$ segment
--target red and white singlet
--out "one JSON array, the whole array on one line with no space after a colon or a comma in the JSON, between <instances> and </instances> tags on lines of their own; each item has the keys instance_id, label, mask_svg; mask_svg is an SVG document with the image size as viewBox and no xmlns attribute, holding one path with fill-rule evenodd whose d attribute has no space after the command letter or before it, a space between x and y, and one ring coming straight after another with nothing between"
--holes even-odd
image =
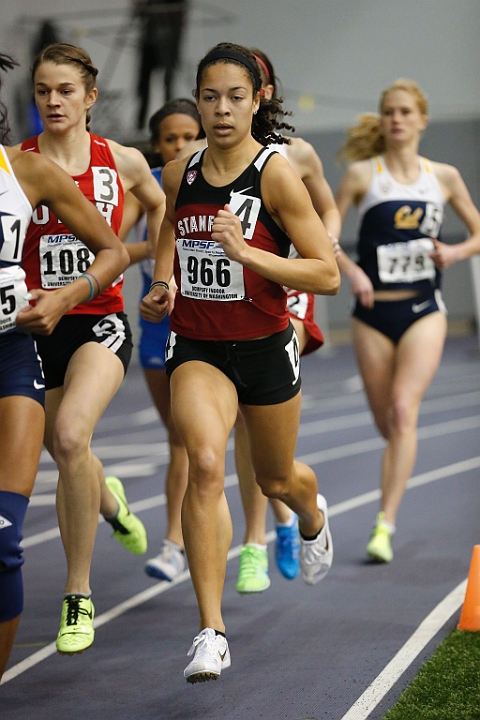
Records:
<instances>
[{"instance_id":1,"label":"red and white singlet","mask_svg":"<svg viewBox=\"0 0 480 720\"><path fill-rule=\"evenodd\" d=\"M42 205L34 211L27 233L22 264L27 276L26 280L28 288L39 288L50 290L64 287L84 273L93 262L94 256L82 242L75 237L47 207ZM91 148L90 163L86 172L72 178L87 199L95 205L117 236L123 216L124 193L113 156L106 139L90 134ZM124 306L121 290L123 283L123 274L116 281L88 303L79 304L67 314L96 314L103 315L122 311ZM38 136L22 142L21 151L39 152Z\"/></svg>"}]
</instances>

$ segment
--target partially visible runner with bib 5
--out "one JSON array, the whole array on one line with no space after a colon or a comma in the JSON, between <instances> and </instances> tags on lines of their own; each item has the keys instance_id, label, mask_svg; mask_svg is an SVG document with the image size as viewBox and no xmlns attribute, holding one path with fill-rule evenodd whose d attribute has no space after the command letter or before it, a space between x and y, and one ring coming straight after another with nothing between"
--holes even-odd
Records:
<instances>
[{"instance_id":1,"label":"partially visible runner with bib 5","mask_svg":"<svg viewBox=\"0 0 480 720\"><path fill-rule=\"evenodd\" d=\"M129 511L122 482L116 477L105 478L101 461L91 453L90 442L96 425L123 380L131 355L131 335L121 293L123 275L107 286L90 269L92 256L70 227L61 224L47 206L36 209L29 227L25 244L24 265L29 287L38 287L49 292L67 285L81 275L88 279L91 291L89 298L64 317L49 337L36 337L46 379L46 417L45 444L58 466L57 512L68 568L57 648L60 653L73 654L87 649L94 641L93 614L89 576L99 511L112 526L115 538L130 552L143 555L148 547L144 525ZM141 152L89 133L89 112L97 97L95 82L97 73L86 51L69 44L55 44L47 47L37 56L32 69L34 96L44 128L41 134L21 144L24 153L44 155L55 162L72 177L86 197L103 217L103 223L117 234L122 220L124 192L131 190L147 209L147 227L154 247L164 210L164 195L151 173Z\"/></svg>"},{"instance_id":2,"label":"partially visible runner with bib 5","mask_svg":"<svg viewBox=\"0 0 480 720\"><path fill-rule=\"evenodd\" d=\"M26 154L0 144L0 679L9 658L23 605L22 565L24 561L21 544L23 522L36 475L43 439L45 420L44 414L45 380L35 342L30 333L51 333L63 314L90 297L91 287L89 276L82 275L68 285L49 293L35 288L28 294L24 271L21 267L25 237L34 208L43 205L68 224L92 254L91 270L104 288L128 266L128 254L101 216L76 187L72 179L53 162L37 154ZM0 102L0 143L7 142L9 133L6 109ZM0 71L10 69L17 63L7 56L0 54Z\"/></svg>"},{"instance_id":3,"label":"partially visible runner with bib 5","mask_svg":"<svg viewBox=\"0 0 480 720\"><path fill-rule=\"evenodd\" d=\"M189 481L182 508L182 524L187 556L200 613L200 632L195 638L188 654L194 656L183 673L189 683L214 679L231 663L221 606L227 556L232 537L231 519L224 491L224 468L227 442L240 405L248 429L252 459L259 485L266 496L280 498L298 515L301 537L300 563L304 580L311 585L325 577L331 565L333 552L325 498L319 495L314 471L294 459L301 405L298 342L287 314L285 286L313 293L335 294L339 287L339 275L330 240L298 175L281 155L265 145L284 140L275 131L283 129L281 103L262 98L259 68L249 49L226 42L213 48L199 63L195 95L209 147L187 160L171 162L163 171L163 185L167 198L167 210L161 231L151 292L141 301L143 317L158 322L173 305L167 352L167 370L171 383L172 415L187 448L189 463ZM290 243L294 244L301 258L288 259ZM178 292L169 290L173 268Z\"/></svg>"},{"instance_id":4,"label":"partially visible runner with bib 5","mask_svg":"<svg viewBox=\"0 0 480 720\"><path fill-rule=\"evenodd\" d=\"M357 206L359 216L358 265L343 253L337 258L340 268L349 278L356 301L352 322L353 342L366 393L377 427L387 442L383 457L381 475L381 506L366 551L372 561L389 562L393 559L391 537L395 530L397 511L415 463L417 447L417 422L420 403L440 363L447 329L446 312L440 293L440 270L480 252L480 216L457 169L445 164L431 161L418 155L420 138L428 123L427 100L415 81L399 79L383 92L380 99L380 114L362 115L358 125L351 129L339 156L351 163L339 187L337 203L343 218L352 204ZM453 246L439 241L445 202L449 204L470 231L470 238Z\"/></svg>"}]
</instances>

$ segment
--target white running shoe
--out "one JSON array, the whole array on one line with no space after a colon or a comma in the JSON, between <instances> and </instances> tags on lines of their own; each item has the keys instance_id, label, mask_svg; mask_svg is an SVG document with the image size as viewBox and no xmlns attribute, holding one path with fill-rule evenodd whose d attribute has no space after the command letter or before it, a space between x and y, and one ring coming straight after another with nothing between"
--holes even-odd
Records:
<instances>
[{"instance_id":1,"label":"white running shoe","mask_svg":"<svg viewBox=\"0 0 480 720\"><path fill-rule=\"evenodd\" d=\"M165 580L170 582L179 574L185 570L186 561L184 551L176 544L166 538L163 542L160 552L157 556L147 561L145 565L145 571L147 575L154 577L160 580Z\"/></svg>"},{"instance_id":2,"label":"white running shoe","mask_svg":"<svg viewBox=\"0 0 480 720\"><path fill-rule=\"evenodd\" d=\"M210 628L205 628L195 637L192 645L187 654L189 656L194 654L194 658L188 665L184 671L184 676L189 683L204 682L210 680L216 680L220 675L222 670L231 666L231 659L227 639L221 635L217 635L214 629Z\"/></svg>"},{"instance_id":3,"label":"white running shoe","mask_svg":"<svg viewBox=\"0 0 480 720\"><path fill-rule=\"evenodd\" d=\"M327 502L323 495L317 494L317 505L324 516L324 526L316 539L311 541L306 541L302 538L299 558L301 573L304 582L310 585L316 584L326 576L332 564L333 558L333 547L332 538L329 527L327 507Z\"/></svg>"}]
</instances>

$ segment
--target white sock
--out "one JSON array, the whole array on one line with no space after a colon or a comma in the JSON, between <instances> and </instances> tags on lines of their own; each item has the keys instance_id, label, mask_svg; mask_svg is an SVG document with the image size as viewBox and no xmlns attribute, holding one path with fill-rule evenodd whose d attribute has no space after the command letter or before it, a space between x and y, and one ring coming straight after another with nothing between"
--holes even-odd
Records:
<instances>
[{"instance_id":1,"label":"white sock","mask_svg":"<svg viewBox=\"0 0 480 720\"><path fill-rule=\"evenodd\" d=\"M243 547L249 546L254 547L260 550L267 550L267 545L265 545L254 543L249 542L244 544Z\"/></svg>"},{"instance_id":2,"label":"white sock","mask_svg":"<svg viewBox=\"0 0 480 720\"><path fill-rule=\"evenodd\" d=\"M295 519L295 512L291 511L289 520L285 523L281 523L276 521L276 526L279 527L291 527L294 525Z\"/></svg>"},{"instance_id":3,"label":"white sock","mask_svg":"<svg viewBox=\"0 0 480 720\"><path fill-rule=\"evenodd\" d=\"M389 522L385 520L380 520L378 523L379 526L382 526L386 528L392 536L395 533L396 529L394 525Z\"/></svg>"}]
</instances>

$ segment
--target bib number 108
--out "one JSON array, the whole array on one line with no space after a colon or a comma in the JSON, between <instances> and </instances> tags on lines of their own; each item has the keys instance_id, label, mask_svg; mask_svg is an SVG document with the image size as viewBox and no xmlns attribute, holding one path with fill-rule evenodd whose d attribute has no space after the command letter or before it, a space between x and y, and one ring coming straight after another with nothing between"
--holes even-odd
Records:
<instances>
[{"instance_id":1,"label":"bib number 108","mask_svg":"<svg viewBox=\"0 0 480 720\"><path fill-rule=\"evenodd\" d=\"M58 255L51 250L42 255L42 259L44 263L43 275L56 275L58 270L64 275L81 274L85 272L91 264L89 257L90 253L86 247L81 247L74 251L71 248L59 250Z\"/></svg>"}]
</instances>

